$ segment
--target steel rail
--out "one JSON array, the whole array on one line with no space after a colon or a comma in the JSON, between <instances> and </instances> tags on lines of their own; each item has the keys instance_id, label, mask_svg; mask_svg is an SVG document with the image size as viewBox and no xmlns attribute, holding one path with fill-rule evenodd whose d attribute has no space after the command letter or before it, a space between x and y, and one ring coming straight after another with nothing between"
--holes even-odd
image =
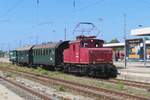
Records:
<instances>
[{"instance_id":1,"label":"steel rail","mask_svg":"<svg viewBox=\"0 0 150 100\"><path fill-rule=\"evenodd\" d=\"M149 83L139 82L127 80L117 79L109 79L111 80L106 80L104 81L109 82L117 84L120 82L124 84L125 85L139 88L143 88L149 90L150 88L150 84Z\"/></svg>"},{"instance_id":2,"label":"steel rail","mask_svg":"<svg viewBox=\"0 0 150 100\"><path fill-rule=\"evenodd\" d=\"M18 83L9 79L2 77L0 77L0 79L4 80L5 81L18 87L34 95L43 99L44 100L51 100L53 99L49 97L42 94L31 89L27 87L25 87L25 86Z\"/></svg>"}]
</instances>

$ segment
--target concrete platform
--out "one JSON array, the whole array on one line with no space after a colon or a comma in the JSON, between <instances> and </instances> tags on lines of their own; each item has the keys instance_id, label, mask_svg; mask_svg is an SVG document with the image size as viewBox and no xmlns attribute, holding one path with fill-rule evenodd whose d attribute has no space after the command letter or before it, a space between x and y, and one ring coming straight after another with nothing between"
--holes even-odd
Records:
<instances>
[{"instance_id":1,"label":"concrete platform","mask_svg":"<svg viewBox=\"0 0 150 100\"><path fill-rule=\"evenodd\" d=\"M150 83L150 66L149 68L150 63L149 62L145 68L144 63L139 63L141 62L136 63L138 62L135 63L131 62L133 63L128 63L126 68L124 67L124 63L122 62L117 62L113 63L118 67L118 72L119 70L120 76L119 74L117 78L119 79L123 79L135 81L144 82Z\"/></svg>"},{"instance_id":2,"label":"concrete platform","mask_svg":"<svg viewBox=\"0 0 150 100\"><path fill-rule=\"evenodd\" d=\"M0 62L6 63L10 63L9 58L0 58Z\"/></svg>"},{"instance_id":3,"label":"concrete platform","mask_svg":"<svg viewBox=\"0 0 150 100\"><path fill-rule=\"evenodd\" d=\"M24 99L20 97L13 92L8 89L2 85L0 83L0 100L24 100Z\"/></svg>"}]
</instances>

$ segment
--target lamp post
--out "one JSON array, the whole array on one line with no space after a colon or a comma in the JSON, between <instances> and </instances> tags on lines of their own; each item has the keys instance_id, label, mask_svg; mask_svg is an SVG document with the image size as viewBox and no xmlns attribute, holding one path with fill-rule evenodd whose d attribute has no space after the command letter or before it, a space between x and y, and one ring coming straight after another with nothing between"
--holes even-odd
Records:
<instances>
[{"instance_id":1,"label":"lamp post","mask_svg":"<svg viewBox=\"0 0 150 100\"><path fill-rule=\"evenodd\" d=\"M103 18L99 18L100 24L101 24L100 29L101 36L103 39Z\"/></svg>"},{"instance_id":2,"label":"lamp post","mask_svg":"<svg viewBox=\"0 0 150 100\"><path fill-rule=\"evenodd\" d=\"M124 54L125 58L124 57L125 60L125 69L127 65L127 60L126 47L126 14L124 14L124 44L125 42L124 48L124 52L125 56Z\"/></svg>"}]
</instances>

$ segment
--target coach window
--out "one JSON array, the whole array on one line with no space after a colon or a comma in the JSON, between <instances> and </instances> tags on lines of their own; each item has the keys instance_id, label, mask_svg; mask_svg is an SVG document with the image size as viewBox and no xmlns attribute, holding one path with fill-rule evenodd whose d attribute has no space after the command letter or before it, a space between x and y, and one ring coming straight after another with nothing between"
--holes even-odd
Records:
<instances>
[{"instance_id":1,"label":"coach window","mask_svg":"<svg viewBox=\"0 0 150 100\"><path fill-rule=\"evenodd\" d=\"M35 56L35 51L33 51L33 56Z\"/></svg>"},{"instance_id":2,"label":"coach window","mask_svg":"<svg viewBox=\"0 0 150 100\"><path fill-rule=\"evenodd\" d=\"M43 49L43 55L45 55L45 49Z\"/></svg>"},{"instance_id":3,"label":"coach window","mask_svg":"<svg viewBox=\"0 0 150 100\"><path fill-rule=\"evenodd\" d=\"M38 55L38 50L36 50L36 55Z\"/></svg>"},{"instance_id":4,"label":"coach window","mask_svg":"<svg viewBox=\"0 0 150 100\"><path fill-rule=\"evenodd\" d=\"M46 50L42 49L42 55L45 55L45 51Z\"/></svg>"},{"instance_id":5,"label":"coach window","mask_svg":"<svg viewBox=\"0 0 150 100\"><path fill-rule=\"evenodd\" d=\"M40 48L39 53L40 56L42 54L42 50Z\"/></svg>"},{"instance_id":6,"label":"coach window","mask_svg":"<svg viewBox=\"0 0 150 100\"><path fill-rule=\"evenodd\" d=\"M38 50L38 55L40 55L40 50Z\"/></svg>"},{"instance_id":7,"label":"coach window","mask_svg":"<svg viewBox=\"0 0 150 100\"><path fill-rule=\"evenodd\" d=\"M50 55L48 53L48 49L46 49L46 55Z\"/></svg>"},{"instance_id":8,"label":"coach window","mask_svg":"<svg viewBox=\"0 0 150 100\"><path fill-rule=\"evenodd\" d=\"M51 50L49 50L49 56L51 54Z\"/></svg>"},{"instance_id":9,"label":"coach window","mask_svg":"<svg viewBox=\"0 0 150 100\"><path fill-rule=\"evenodd\" d=\"M38 55L37 50L35 50L36 54L37 55Z\"/></svg>"},{"instance_id":10,"label":"coach window","mask_svg":"<svg viewBox=\"0 0 150 100\"><path fill-rule=\"evenodd\" d=\"M42 50L40 50L40 55L42 55Z\"/></svg>"},{"instance_id":11,"label":"coach window","mask_svg":"<svg viewBox=\"0 0 150 100\"><path fill-rule=\"evenodd\" d=\"M49 50L47 48L47 55L49 55Z\"/></svg>"},{"instance_id":12,"label":"coach window","mask_svg":"<svg viewBox=\"0 0 150 100\"><path fill-rule=\"evenodd\" d=\"M45 51L45 55L49 54L47 52L47 48Z\"/></svg>"},{"instance_id":13,"label":"coach window","mask_svg":"<svg viewBox=\"0 0 150 100\"><path fill-rule=\"evenodd\" d=\"M40 50L40 55L42 55L42 50Z\"/></svg>"},{"instance_id":14,"label":"coach window","mask_svg":"<svg viewBox=\"0 0 150 100\"><path fill-rule=\"evenodd\" d=\"M38 55L38 50L36 50L36 55Z\"/></svg>"},{"instance_id":15,"label":"coach window","mask_svg":"<svg viewBox=\"0 0 150 100\"><path fill-rule=\"evenodd\" d=\"M37 50L37 55L39 55L39 50Z\"/></svg>"},{"instance_id":16,"label":"coach window","mask_svg":"<svg viewBox=\"0 0 150 100\"><path fill-rule=\"evenodd\" d=\"M46 55L46 50L44 50L44 55Z\"/></svg>"}]
</instances>

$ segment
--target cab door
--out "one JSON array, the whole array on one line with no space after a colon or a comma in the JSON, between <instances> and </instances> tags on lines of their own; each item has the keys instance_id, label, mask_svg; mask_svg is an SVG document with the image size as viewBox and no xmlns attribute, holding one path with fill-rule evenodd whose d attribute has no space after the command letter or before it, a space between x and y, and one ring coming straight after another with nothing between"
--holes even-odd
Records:
<instances>
[{"instance_id":1,"label":"cab door","mask_svg":"<svg viewBox=\"0 0 150 100\"><path fill-rule=\"evenodd\" d=\"M76 43L72 45L72 56L74 56L70 59L72 59L74 63L80 63L80 48L79 43Z\"/></svg>"}]
</instances>

